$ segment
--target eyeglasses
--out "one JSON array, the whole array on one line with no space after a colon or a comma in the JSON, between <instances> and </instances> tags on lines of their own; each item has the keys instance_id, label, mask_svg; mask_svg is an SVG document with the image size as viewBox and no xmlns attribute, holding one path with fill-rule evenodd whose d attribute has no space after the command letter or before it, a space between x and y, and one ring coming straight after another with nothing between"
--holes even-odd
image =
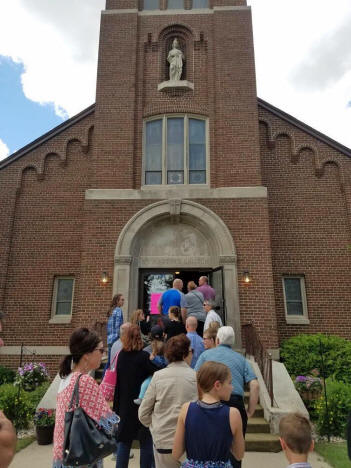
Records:
<instances>
[{"instance_id":1,"label":"eyeglasses","mask_svg":"<svg viewBox=\"0 0 351 468\"><path fill-rule=\"evenodd\" d=\"M104 352L104 348L96 348L95 350L99 351L102 355Z\"/></svg>"}]
</instances>

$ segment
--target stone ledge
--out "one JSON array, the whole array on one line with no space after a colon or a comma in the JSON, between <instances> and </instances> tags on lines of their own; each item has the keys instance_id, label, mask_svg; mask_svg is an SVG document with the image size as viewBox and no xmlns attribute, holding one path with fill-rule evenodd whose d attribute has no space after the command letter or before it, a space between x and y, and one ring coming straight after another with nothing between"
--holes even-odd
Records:
<instances>
[{"instance_id":1,"label":"stone ledge","mask_svg":"<svg viewBox=\"0 0 351 468\"><path fill-rule=\"evenodd\" d=\"M176 81L168 80L170 81L165 81L159 84L158 85L158 91L162 91L165 92L175 90L194 90L194 84L186 80L182 80Z\"/></svg>"},{"instance_id":2,"label":"stone ledge","mask_svg":"<svg viewBox=\"0 0 351 468\"><path fill-rule=\"evenodd\" d=\"M63 315L61 316L56 316L52 317L49 321L49 324L67 324L71 323L72 317L71 315Z\"/></svg>"},{"instance_id":3,"label":"stone ledge","mask_svg":"<svg viewBox=\"0 0 351 468\"><path fill-rule=\"evenodd\" d=\"M286 316L286 322L287 324L298 325L308 325L310 324L310 320L306 317L294 316Z\"/></svg>"}]
</instances>

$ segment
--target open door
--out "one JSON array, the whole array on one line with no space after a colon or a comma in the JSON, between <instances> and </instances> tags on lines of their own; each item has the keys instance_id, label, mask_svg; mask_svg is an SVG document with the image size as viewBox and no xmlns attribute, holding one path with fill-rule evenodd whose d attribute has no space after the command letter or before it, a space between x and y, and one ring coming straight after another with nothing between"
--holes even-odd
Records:
<instances>
[{"instance_id":1,"label":"open door","mask_svg":"<svg viewBox=\"0 0 351 468\"><path fill-rule=\"evenodd\" d=\"M216 293L216 311L220 316L224 325L226 324L226 308L224 292L224 274L223 267L218 267L211 270L210 275L210 282L211 286L215 289Z\"/></svg>"}]
</instances>

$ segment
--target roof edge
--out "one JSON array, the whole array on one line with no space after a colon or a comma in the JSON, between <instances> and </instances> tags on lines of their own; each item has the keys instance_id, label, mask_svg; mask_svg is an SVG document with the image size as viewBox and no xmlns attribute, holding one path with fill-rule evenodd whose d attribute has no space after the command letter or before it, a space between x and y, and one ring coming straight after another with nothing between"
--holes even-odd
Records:
<instances>
[{"instance_id":1,"label":"roof edge","mask_svg":"<svg viewBox=\"0 0 351 468\"><path fill-rule=\"evenodd\" d=\"M336 150L351 158L351 149L341 144L324 134L318 131L301 121L281 110L277 108L271 104L258 97L258 105L265 109L269 111L278 117L288 122L294 126L314 137Z\"/></svg>"},{"instance_id":2,"label":"roof edge","mask_svg":"<svg viewBox=\"0 0 351 468\"><path fill-rule=\"evenodd\" d=\"M17 160L29 152L33 150L50 139L57 135L61 133L65 130L89 115L94 112L95 108L95 103L90 106L82 111L71 118L63 122L46 133L23 147L0 162L0 170Z\"/></svg>"}]
</instances>

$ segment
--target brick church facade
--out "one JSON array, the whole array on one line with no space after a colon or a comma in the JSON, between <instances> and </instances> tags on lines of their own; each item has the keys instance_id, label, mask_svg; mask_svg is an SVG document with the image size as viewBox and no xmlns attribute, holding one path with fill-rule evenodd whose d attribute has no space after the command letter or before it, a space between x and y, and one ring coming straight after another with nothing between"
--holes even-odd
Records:
<instances>
[{"instance_id":1,"label":"brick church facade","mask_svg":"<svg viewBox=\"0 0 351 468\"><path fill-rule=\"evenodd\" d=\"M112 295L122 292L126 299L124 308L125 320L136 307L150 308L151 294L160 292L176 275L188 279L197 274L207 274L218 292L220 312L236 332L238 348L242 346L241 325L250 322L254 323L264 344L276 351L284 338L300 333L325 332L351 338L351 252L347 249L351 241L351 150L257 98L251 14L245 0L108 0L102 14L95 104L30 144L0 163L1 222L0 227L0 308L6 315L2 335L1 364L17 366L21 342L55 369L74 327L105 321ZM181 78L169 80L169 54L176 37L183 56ZM110 281L102 285L99 278L105 272Z\"/></svg>"}]
</instances>

